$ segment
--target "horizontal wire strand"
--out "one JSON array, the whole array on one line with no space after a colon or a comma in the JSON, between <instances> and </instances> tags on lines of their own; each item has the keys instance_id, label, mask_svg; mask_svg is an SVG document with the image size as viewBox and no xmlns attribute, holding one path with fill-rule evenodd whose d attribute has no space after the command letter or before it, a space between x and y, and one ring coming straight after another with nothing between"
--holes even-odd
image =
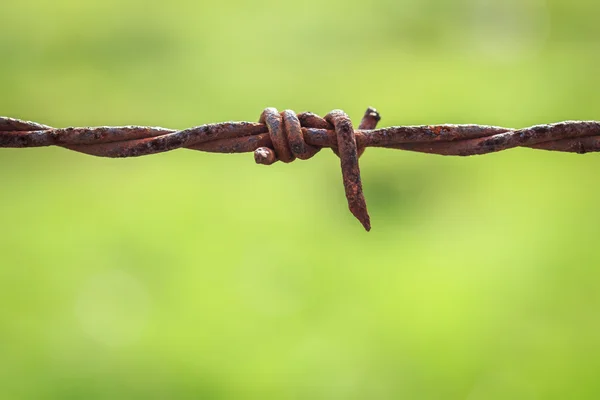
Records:
<instances>
[{"instance_id":1,"label":"horizontal wire strand","mask_svg":"<svg viewBox=\"0 0 600 400\"><path fill-rule=\"evenodd\" d=\"M329 147L340 157L345 190L350 209L366 229L371 227L363 196L358 159L367 147L377 147L453 156L466 156L486 154L521 147L553 151L584 153L600 151L600 121L568 121L516 129L493 126L466 124L461 125L447 124L439 125L397 126L375 129L381 117L374 108L368 107L357 130L352 128L352 123L343 111L335 110L325 118L309 112L297 114L290 110L280 112L268 107L262 114L259 122L226 122L203 125L183 130L174 130L160 127L128 126L115 127L109 126L55 128L34 122L0 116L0 148L19 148L56 146L91 155L103 157L137 157L184 148L206 152L229 153L254 152L256 162L269 165L279 160L290 162L297 158L309 159L322 148Z\"/></svg>"}]
</instances>

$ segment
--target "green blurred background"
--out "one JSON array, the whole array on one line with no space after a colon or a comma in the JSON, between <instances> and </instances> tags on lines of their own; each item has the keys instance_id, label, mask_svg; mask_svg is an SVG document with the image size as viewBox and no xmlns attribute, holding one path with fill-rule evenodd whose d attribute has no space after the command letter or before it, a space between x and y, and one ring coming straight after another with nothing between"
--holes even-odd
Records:
<instances>
[{"instance_id":1,"label":"green blurred background","mask_svg":"<svg viewBox=\"0 0 600 400\"><path fill-rule=\"evenodd\" d=\"M381 149L368 149L360 163L374 230L367 234L347 210L337 157L325 150L309 161L267 167L254 165L252 154L224 155L181 150L135 159L101 159L57 148L0 149L0 207L0 398L115 399L595 399L600 398L600 254L594 244L600 232L600 157L519 149L473 158L446 157ZM376 106L382 115L381 126L408 124L477 123L515 127L571 119L599 119L600 3L589 0L489 0L267 1L3 0L0 9L0 114L56 126L151 125L180 128L228 120L255 121L266 106L324 113L341 107L358 122L367 105Z\"/></svg>"}]
</instances>

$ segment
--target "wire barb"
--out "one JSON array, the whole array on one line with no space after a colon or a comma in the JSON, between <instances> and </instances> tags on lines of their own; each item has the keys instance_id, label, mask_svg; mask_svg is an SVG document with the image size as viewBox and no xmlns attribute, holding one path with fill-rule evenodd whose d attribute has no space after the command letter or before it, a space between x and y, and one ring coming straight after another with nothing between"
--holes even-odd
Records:
<instances>
[{"instance_id":1,"label":"wire barb","mask_svg":"<svg viewBox=\"0 0 600 400\"><path fill-rule=\"evenodd\" d=\"M583 153L600 151L600 121L569 121L517 129L480 125L439 125L399 126L375 129L381 115L373 108L368 107L357 130L354 129L348 116L342 110L334 110L324 118L309 112L297 114L290 110L279 112L273 108L264 109L258 122L226 122L199 126L180 131L157 127L132 126L114 127L109 126L56 128L33 122L0 116L0 148L14 148L58 146L86 154L103 157L135 157L184 148L208 152L229 153L253 152L256 163L270 165L278 161L288 163L298 158L304 160L311 158L324 147L330 147L340 158L344 186L350 212L370 231L370 221L363 192L358 161L366 147L381 147L444 155L465 156L483 154L520 147L566 152Z\"/></svg>"}]
</instances>

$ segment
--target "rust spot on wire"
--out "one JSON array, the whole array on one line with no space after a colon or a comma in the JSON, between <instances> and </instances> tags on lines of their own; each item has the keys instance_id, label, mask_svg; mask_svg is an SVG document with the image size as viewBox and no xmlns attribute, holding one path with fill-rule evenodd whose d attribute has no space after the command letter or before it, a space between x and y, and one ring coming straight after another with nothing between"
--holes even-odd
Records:
<instances>
[{"instance_id":1,"label":"rust spot on wire","mask_svg":"<svg viewBox=\"0 0 600 400\"><path fill-rule=\"evenodd\" d=\"M54 128L33 122L0 116L0 147L11 148L37 147L54 145L87 154L104 157L135 157L184 148L208 152L229 153L253 152L256 163L270 165L278 161L289 163L297 158L303 160L311 158L323 147L330 147L340 158L344 187L350 210L366 229L370 230L370 221L362 188L358 159L367 147L380 147L436 154L465 156L490 153L517 147L521 147L583 154L600 151L600 123L595 121L569 121L518 129L479 125L444 125L400 126L376 129L381 116L374 108L367 109L356 131L344 111L334 110L324 118L309 112L297 114L290 110L280 112L273 108L266 108L257 122L228 122L204 125L180 131L165 128L136 126L108 127Z\"/></svg>"}]
</instances>

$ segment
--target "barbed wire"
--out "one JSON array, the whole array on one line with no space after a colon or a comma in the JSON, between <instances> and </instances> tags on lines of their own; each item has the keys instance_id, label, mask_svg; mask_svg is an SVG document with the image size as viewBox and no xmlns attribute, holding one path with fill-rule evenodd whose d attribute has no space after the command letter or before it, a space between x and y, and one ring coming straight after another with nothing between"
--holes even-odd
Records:
<instances>
[{"instance_id":1,"label":"barbed wire","mask_svg":"<svg viewBox=\"0 0 600 400\"><path fill-rule=\"evenodd\" d=\"M350 210L368 232L371 226L363 193L358 160L367 147L381 147L444 155L466 156L491 153L516 147L526 147L545 150L580 153L600 151L600 121L568 121L519 129L470 124L460 125L451 124L411 126L399 126L375 129L381 115L373 108L368 107L357 130L353 128L351 120L342 110L335 110L323 117L307 112L297 114L289 109L279 113L275 108L265 108L258 122L226 122L199 126L183 130L175 130L157 127L132 126L112 127L108 126L56 128L33 122L0 116L0 148L15 148L56 146L91 155L103 157L136 157L184 148L208 152L227 153L254 152L255 163L269 165L279 161L288 163L296 159L309 159L325 146L331 148L340 158L344 187Z\"/></svg>"}]
</instances>

